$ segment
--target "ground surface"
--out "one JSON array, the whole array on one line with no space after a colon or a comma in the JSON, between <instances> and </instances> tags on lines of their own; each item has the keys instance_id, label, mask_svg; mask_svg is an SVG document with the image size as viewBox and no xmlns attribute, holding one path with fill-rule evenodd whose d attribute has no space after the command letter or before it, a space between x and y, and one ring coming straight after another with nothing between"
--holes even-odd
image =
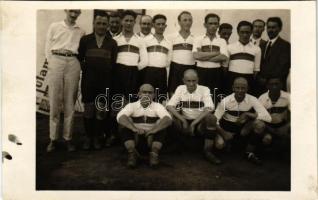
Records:
<instances>
[{"instance_id":1,"label":"ground surface","mask_svg":"<svg viewBox=\"0 0 318 200\"><path fill-rule=\"evenodd\" d=\"M48 117L37 113L36 170L36 189L39 190L230 190L234 191L238 190L261 191L286 191L290 190L290 163L289 159L277 157L271 154L263 157L263 166L257 166L245 161L239 153L221 154L221 158L225 162L219 166L212 165L203 159L200 151L190 150L184 152L174 148L173 145L166 146L161 155L161 166L157 169L150 169L146 159L138 165L137 169L131 170L126 168L126 154L124 148L120 145L103 149L99 151L85 151L81 150L71 153L67 153L63 148L62 142L58 151L48 154L46 151L46 146L49 142L48 135ZM74 140L77 146L80 146L83 133L82 120L79 115L75 120L75 133Z\"/></svg>"}]
</instances>

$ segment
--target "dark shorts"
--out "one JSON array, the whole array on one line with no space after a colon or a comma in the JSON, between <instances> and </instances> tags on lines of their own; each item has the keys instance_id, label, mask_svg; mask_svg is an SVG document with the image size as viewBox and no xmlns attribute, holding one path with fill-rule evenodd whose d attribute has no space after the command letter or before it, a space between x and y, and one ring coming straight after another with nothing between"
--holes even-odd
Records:
<instances>
[{"instance_id":1,"label":"dark shorts","mask_svg":"<svg viewBox=\"0 0 318 200\"><path fill-rule=\"evenodd\" d=\"M121 64L117 64L114 70L114 78L113 83L114 81L114 90L115 94L117 94L124 95L126 99L129 99L129 95L133 95L132 99L134 100L137 99L138 87L138 82L139 74L138 67L136 66L128 66Z\"/></svg>"},{"instance_id":2,"label":"dark shorts","mask_svg":"<svg viewBox=\"0 0 318 200\"><path fill-rule=\"evenodd\" d=\"M171 62L170 67L168 82L168 92L170 93L174 93L176 89L179 85L183 85L183 75L184 71L188 70L189 69L196 69L196 66L194 65L184 65L173 62Z\"/></svg>"},{"instance_id":3,"label":"dark shorts","mask_svg":"<svg viewBox=\"0 0 318 200\"><path fill-rule=\"evenodd\" d=\"M167 96L167 73L166 68L150 67L146 67L140 71L140 76L141 80L140 85L147 83L152 85L154 87L155 91L155 96L158 97L160 96L158 95L165 97Z\"/></svg>"},{"instance_id":4,"label":"dark shorts","mask_svg":"<svg viewBox=\"0 0 318 200\"><path fill-rule=\"evenodd\" d=\"M224 129L226 131L233 133L237 135L239 135L241 131L245 124L239 125L235 123L227 121L223 119L221 119L219 123L220 123L220 127Z\"/></svg>"},{"instance_id":5,"label":"dark shorts","mask_svg":"<svg viewBox=\"0 0 318 200\"><path fill-rule=\"evenodd\" d=\"M221 85L222 71L221 67L217 68L207 68L197 67L197 70L199 78L199 84L202 85L206 86L210 89L210 93L214 95L215 93L216 95L222 92L220 91Z\"/></svg>"},{"instance_id":6,"label":"dark shorts","mask_svg":"<svg viewBox=\"0 0 318 200\"><path fill-rule=\"evenodd\" d=\"M128 140L135 140L135 134L137 134L130 130L131 129L121 127L120 130L120 135L123 142L127 141ZM167 130L162 130L158 132L153 135L153 141L155 141L163 143L164 139L165 139L166 131ZM147 137L144 135L138 135L138 137Z\"/></svg>"}]
</instances>

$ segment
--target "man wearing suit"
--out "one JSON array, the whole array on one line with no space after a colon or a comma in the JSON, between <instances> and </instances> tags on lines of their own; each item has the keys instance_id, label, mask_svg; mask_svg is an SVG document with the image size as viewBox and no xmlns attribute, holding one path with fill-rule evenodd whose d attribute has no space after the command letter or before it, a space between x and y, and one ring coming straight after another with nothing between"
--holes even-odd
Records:
<instances>
[{"instance_id":1,"label":"man wearing suit","mask_svg":"<svg viewBox=\"0 0 318 200\"><path fill-rule=\"evenodd\" d=\"M282 29L282 20L278 17L269 17L266 23L267 27L267 33L270 40L265 44L260 46L262 51L262 55L260 72L258 78L259 94L266 92L266 82L268 78L273 77L277 77L281 79L284 84L282 89L286 90L286 81L289 71L291 62L290 59L291 56L290 43L281 38L279 34Z\"/></svg>"},{"instance_id":2,"label":"man wearing suit","mask_svg":"<svg viewBox=\"0 0 318 200\"><path fill-rule=\"evenodd\" d=\"M255 45L259 46L261 45L265 45L266 43L266 41L262 39L262 34L265 28L265 23L264 21L260 19L257 19L253 21L253 27L252 36L250 40L250 42L251 42Z\"/></svg>"}]
</instances>

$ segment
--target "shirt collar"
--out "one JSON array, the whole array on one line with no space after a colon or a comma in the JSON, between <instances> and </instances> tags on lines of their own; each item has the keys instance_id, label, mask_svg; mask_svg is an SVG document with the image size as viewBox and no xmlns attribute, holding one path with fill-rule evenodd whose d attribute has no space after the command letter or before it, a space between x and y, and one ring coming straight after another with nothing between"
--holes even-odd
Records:
<instances>
[{"instance_id":1,"label":"shirt collar","mask_svg":"<svg viewBox=\"0 0 318 200\"><path fill-rule=\"evenodd\" d=\"M184 39L180 33L180 32L179 30L176 34L176 36L181 38ZM190 31L190 35L186 38L186 40L190 37L194 37L194 36Z\"/></svg>"},{"instance_id":2,"label":"shirt collar","mask_svg":"<svg viewBox=\"0 0 318 200\"><path fill-rule=\"evenodd\" d=\"M208 36L206 32L203 38L208 38L210 40L209 36ZM215 36L212 40L212 41L218 38L217 34L215 34Z\"/></svg>"},{"instance_id":3,"label":"shirt collar","mask_svg":"<svg viewBox=\"0 0 318 200\"><path fill-rule=\"evenodd\" d=\"M148 109L152 106L153 102L153 101L150 103L148 107L144 108L141 104L140 100L139 99L136 103L137 103L137 108L140 109Z\"/></svg>"},{"instance_id":4,"label":"shirt collar","mask_svg":"<svg viewBox=\"0 0 318 200\"><path fill-rule=\"evenodd\" d=\"M76 23L72 26L68 26L65 22L65 21L64 19L61 23L62 25L68 28L70 27L71 28L79 28L79 27Z\"/></svg>"},{"instance_id":5,"label":"shirt collar","mask_svg":"<svg viewBox=\"0 0 318 200\"><path fill-rule=\"evenodd\" d=\"M260 42L261 38L262 37L255 39L252 37L254 36L251 36L250 41L252 42L256 41L258 44Z\"/></svg>"},{"instance_id":6,"label":"shirt collar","mask_svg":"<svg viewBox=\"0 0 318 200\"><path fill-rule=\"evenodd\" d=\"M234 101L234 102L238 103L236 99L235 98L235 93L232 93L230 96L230 101ZM244 102L247 104L249 103L248 99L248 95L246 92L245 97L241 103Z\"/></svg>"},{"instance_id":7,"label":"shirt collar","mask_svg":"<svg viewBox=\"0 0 318 200\"><path fill-rule=\"evenodd\" d=\"M254 45L250 42L245 45L243 45L238 39L237 44L244 47L247 46L252 45Z\"/></svg>"},{"instance_id":8,"label":"shirt collar","mask_svg":"<svg viewBox=\"0 0 318 200\"><path fill-rule=\"evenodd\" d=\"M272 46L277 40L279 36L278 34L276 37L268 41L269 43L270 41Z\"/></svg>"}]
</instances>

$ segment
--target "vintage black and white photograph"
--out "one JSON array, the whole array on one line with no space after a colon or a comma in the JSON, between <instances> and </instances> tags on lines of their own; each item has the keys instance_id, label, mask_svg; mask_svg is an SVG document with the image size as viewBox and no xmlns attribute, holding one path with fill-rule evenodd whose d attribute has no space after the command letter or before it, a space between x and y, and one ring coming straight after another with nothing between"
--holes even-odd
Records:
<instances>
[{"instance_id":1,"label":"vintage black and white photograph","mask_svg":"<svg viewBox=\"0 0 318 200\"><path fill-rule=\"evenodd\" d=\"M37 60L36 179L36 190L213 190L290 191L290 87L289 72L291 67L290 10L211 10L207 9L195 10L157 10L153 9L127 10L122 9L114 10L37 10Z\"/></svg>"},{"instance_id":2,"label":"vintage black and white photograph","mask_svg":"<svg viewBox=\"0 0 318 200\"><path fill-rule=\"evenodd\" d=\"M316 40L314 3L303 2L187 2L103 2L29 2L24 5L6 2L2 6L3 14L1 58L4 76L2 101L5 105L3 113L4 122L3 173L3 188L5 199L174 199L207 199L230 200L234 199L281 200L315 199L318 194L317 184L316 85L315 44Z\"/></svg>"}]
</instances>

